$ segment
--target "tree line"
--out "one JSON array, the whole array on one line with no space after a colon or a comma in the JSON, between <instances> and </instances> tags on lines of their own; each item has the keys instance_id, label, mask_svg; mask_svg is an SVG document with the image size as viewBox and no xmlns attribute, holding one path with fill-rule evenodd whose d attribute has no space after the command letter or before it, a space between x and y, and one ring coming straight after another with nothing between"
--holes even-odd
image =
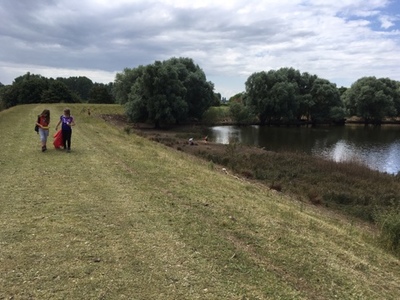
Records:
<instances>
[{"instance_id":1,"label":"tree line","mask_svg":"<svg viewBox=\"0 0 400 300\"><path fill-rule=\"evenodd\" d=\"M75 77L63 78L59 77L55 79L29 73L15 78L11 85L4 85L0 84L0 108L5 109L17 105L35 103L78 103L82 102L95 103L116 103L112 93L113 83L106 84L96 83L86 77Z\"/></svg>"},{"instance_id":2,"label":"tree line","mask_svg":"<svg viewBox=\"0 0 400 300\"><path fill-rule=\"evenodd\" d=\"M88 77L76 77L49 79L42 76L28 73L15 79L12 85L0 85L0 110L19 104L38 103L56 103L60 102L71 103L81 102L96 103L118 103L125 106L128 119L133 122L151 122L157 127L170 124L178 124L188 121L201 120L203 114L209 107L221 105L223 99L220 94L214 92L214 84L208 80L203 70L189 58L173 58L163 61L156 61L152 64L125 69L116 75L113 83L105 84L93 83ZM328 80L291 68L280 68L282 69L256 72L249 76L245 83L245 91L230 98L228 102L230 113L234 122L241 124L257 123L262 124L343 123L347 117L357 116L367 123L380 124L386 117L400 117L400 82L388 78L364 77L359 79L348 88L344 87L339 88Z\"/></svg>"},{"instance_id":3,"label":"tree line","mask_svg":"<svg viewBox=\"0 0 400 300\"><path fill-rule=\"evenodd\" d=\"M246 91L232 97L230 107L231 115L237 123L250 123L256 120L261 124L285 124L307 122L315 124L322 123L343 123L347 117L356 116L363 119L365 123L380 124L385 117L400 117L400 82L387 78L363 77L352 84L350 88L338 87L333 83L314 75L291 68L281 68L281 69L253 73L245 83Z\"/></svg>"}]
</instances>

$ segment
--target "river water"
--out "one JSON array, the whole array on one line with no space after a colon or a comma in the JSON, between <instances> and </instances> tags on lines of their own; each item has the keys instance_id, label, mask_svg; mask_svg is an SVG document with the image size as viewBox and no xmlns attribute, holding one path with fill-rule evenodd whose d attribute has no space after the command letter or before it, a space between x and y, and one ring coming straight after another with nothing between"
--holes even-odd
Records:
<instances>
[{"instance_id":1,"label":"river water","mask_svg":"<svg viewBox=\"0 0 400 300\"><path fill-rule=\"evenodd\" d=\"M214 142L226 144L233 142L263 147L267 150L276 151L287 151L302 152L310 155L317 156L336 161L357 161L366 165L372 169L391 174L396 174L400 172L400 125L385 125L376 127L372 126L356 125L349 125L334 127L272 127L255 125L242 127L230 126L216 126L210 128L209 140Z\"/></svg>"}]
</instances>

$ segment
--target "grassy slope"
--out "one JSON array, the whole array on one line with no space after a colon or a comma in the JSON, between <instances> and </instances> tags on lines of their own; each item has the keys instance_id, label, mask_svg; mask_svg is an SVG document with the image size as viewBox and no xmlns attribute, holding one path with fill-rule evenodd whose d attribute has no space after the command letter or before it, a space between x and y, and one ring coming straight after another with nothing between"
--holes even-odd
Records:
<instances>
[{"instance_id":1,"label":"grassy slope","mask_svg":"<svg viewBox=\"0 0 400 300\"><path fill-rule=\"evenodd\" d=\"M69 154L51 149L41 154L38 135L33 131L35 116L48 106L52 110L52 129L64 106L26 105L0 112L0 139L2 143L0 161L0 299L166 299L400 299L400 261L374 246L372 229L348 222L341 218L298 203L259 185L252 184L223 173L216 166L154 143L134 135L129 135L107 124L93 115L120 111L118 106L92 106L92 116L85 115L85 105L70 105L77 122L72 139L72 152Z\"/></svg>"}]
</instances>

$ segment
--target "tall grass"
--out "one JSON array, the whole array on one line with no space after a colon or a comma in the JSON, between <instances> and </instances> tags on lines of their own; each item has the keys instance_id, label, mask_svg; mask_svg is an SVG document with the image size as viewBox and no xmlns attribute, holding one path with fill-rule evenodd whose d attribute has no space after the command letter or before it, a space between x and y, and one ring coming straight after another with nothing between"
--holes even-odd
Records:
<instances>
[{"instance_id":1,"label":"tall grass","mask_svg":"<svg viewBox=\"0 0 400 300\"><path fill-rule=\"evenodd\" d=\"M400 250L400 210L398 209L396 210L385 210L377 215L377 222L380 228L380 241L383 246L399 256Z\"/></svg>"}]
</instances>

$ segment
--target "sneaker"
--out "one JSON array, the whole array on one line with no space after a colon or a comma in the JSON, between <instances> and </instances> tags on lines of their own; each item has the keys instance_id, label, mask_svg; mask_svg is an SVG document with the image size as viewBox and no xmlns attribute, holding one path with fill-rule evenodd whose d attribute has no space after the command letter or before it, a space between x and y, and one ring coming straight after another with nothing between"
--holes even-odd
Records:
<instances>
[{"instance_id":1,"label":"sneaker","mask_svg":"<svg viewBox=\"0 0 400 300\"><path fill-rule=\"evenodd\" d=\"M42 146L42 152L45 152L47 150L46 146Z\"/></svg>"},{"instance_id":2,"label":"sneaker","mask_svg":"<svg viewBox=\"0 0 400 300\"><path fill-rule=\"evenodd\" d=\"M72 151L69 149L67 149L67 153L70 153Z\"/></svg>"}]
</instances>

